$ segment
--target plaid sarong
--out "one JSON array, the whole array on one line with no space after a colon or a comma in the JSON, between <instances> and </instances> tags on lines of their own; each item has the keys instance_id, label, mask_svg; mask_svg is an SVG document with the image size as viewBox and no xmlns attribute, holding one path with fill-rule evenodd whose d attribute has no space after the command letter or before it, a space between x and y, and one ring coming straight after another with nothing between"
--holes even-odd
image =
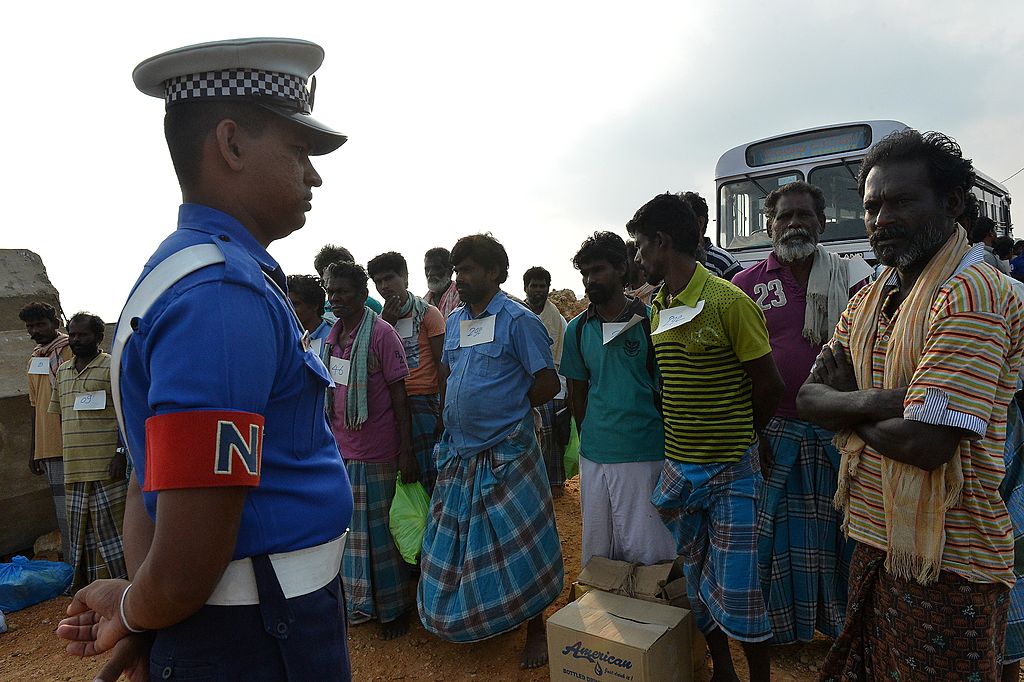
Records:
<instances>
[{"instance_id":1,"label":"plaid sarong","mask_svg":"<svg viewBox=\"0 0 1024 682\"><path fill-rule=\"evenodd\" d=\"M884 570L885 551L858 542L851 561L849 613L843 631L830 650L822 667L821 680L825 682L870 682L885 680L933 682L949 680L983 682L996 682L1000 680L1010 590L1002 583L972 583L948 571L941 571L936 582L923 586L912 580L896 578Z\"/></svg>"},{"instance_id":2,"label":"plaid sarong","mask_svg":"<svg viewBox=\"0 0 1024 682\"><path fill-rule=\"evenodd\" d=\"M411 420L412 446L420 469L420 481L424 486L428 494L432 494L437 474L437 468L434 456L434 451L437 440L435 433L440 408L439 395L408 395L408 402Z\"/></svg>"},{"instance_id":3,"label":"plaid sarong","mask_svg":"<svg viewBox=\"0 0 1024 682\"><path fill-rule=\"evenodd\" d=\"M346 466L352 489L353 503L353 514L343 556L341 574L345 592L349 624L358 624L373 619L385 624L396 619L412 607L412 601L408 569L395 544L389 528L389 514L394 495L398 469L396 462L374 463L348 459Z\"/></svg>"},{"instance_id":4,"label":"plaid sarong","mask_svg":"<svg viewBox=\"0 0 1024 682\"><path fill-rule=\"evenodd\" d=\"M553 399L537 408L541 417L540 446L548 478L551 486L563 486L565 481L565 469L564 460L565 448L558 435L555 422L557 412L565 408L565 401L561 399Z\"/></svg>"},{"instance_id":5,"label":"plaid sarong","mask_svg":"<svg viewBox=\"0 0 1024 682\"><path fill-rule=\"evenodd\" d=\"M1015 542L1015 564L1014 569L1017 579L1010 593L1010 604L1005 642L1004 663L1010 663L1024 659L1024 576L1024 544L1024 459L1024 423L1018 398L1010 402L1008 409L1006 435L1004 450L1005 476L999 490L1008 510L1012 522Z\"/></svg>"},{"instance_id":6,"label":"plaid sarong","mask_svg":"<svg viewBox=\"0 0 1024 682\"><path fill-rule=\"evenodd\" d=\"M854 544L842 534L840 514L833 505L838 476L839 454L832 443L833 434L801 420L774 418L764 431L772 445L774 459L758 500L758 572L773 632L772 645L814 640L815 629L833 640L837 637L845 620L849 566Z\"/></svg>"},{"instance_id":7,"label":"plaid sarong","mask_svg":"<svg viewBox=\"0 0 1024 682\"><path fill-rule=\"evenodd\" d=\"M69 530L69 554L65 561L74 567L74 577L68 592L72 593L98 579L127 578L122 538L122 531L128 482L120 480L90 481L65 484L67 519Z\"/></svg>"},{"instance_id":8,"label":"plaid sarong","mask_svg":"<svg viewBox=\"0 0 1024 682\"><path fill-rule=\"evenodd\" d=\"M61 537L61 550L63 561L71 564L70 539L70 533L68 528L66 494L64 479L64 466L62 457L55 457L37 460L44 470L52 495L58 527Z\"/></svg>"},{"instance_id":9,"label":"plaid sarong","mask_svg":"<svg viewBox=\"0 0 1024 682\"><path fill-rule=\"evenodd\" d=\"M424 537L418 598L419 613L424 628L443 639L456 642L472 642L499 635L542 613L563 589L563 563L548 482L530 414L501 443L474 455L462 458L451 446L446 434L437 445L438 476Z\"/></svg>"},{"instance_id":10,"label":"plaid sarong","mask_svg":"<svg viewBox=\"0 0 1024 682\"><path fill-rule=\"evenodd\" d=\"M664 522L676 539L678 552L683 558L688 595L697 627L706 634L720 628L729 638L747 642L760 642L771 638L772 632L757 574L756 497L761 486L761 477L754 464L757 451L756 442L736 463L710 465L689 464L667 459L650 502L658 508Z\"/></svg>"}]
</instances>

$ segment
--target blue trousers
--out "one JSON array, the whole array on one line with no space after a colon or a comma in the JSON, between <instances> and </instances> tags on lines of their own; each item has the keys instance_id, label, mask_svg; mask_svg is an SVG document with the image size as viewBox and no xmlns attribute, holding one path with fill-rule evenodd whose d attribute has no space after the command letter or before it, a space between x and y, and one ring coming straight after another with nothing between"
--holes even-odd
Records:
<instances>
[{"instance_id":1,"label":"blue trousers","mask_svg":"<svg viewBox=\"0 0 1024 682\"><path fill-rule=\"evenodd\" d=\"M266 555L252 558L261 604L249 606L205 606L184 621L158 632L150 656L150 680L269 681L325 681L348 682L351 678L347 641L345 599L340 579L336 578L323 588L299 597L286 600Z\"/></svg>"}]
</instances>

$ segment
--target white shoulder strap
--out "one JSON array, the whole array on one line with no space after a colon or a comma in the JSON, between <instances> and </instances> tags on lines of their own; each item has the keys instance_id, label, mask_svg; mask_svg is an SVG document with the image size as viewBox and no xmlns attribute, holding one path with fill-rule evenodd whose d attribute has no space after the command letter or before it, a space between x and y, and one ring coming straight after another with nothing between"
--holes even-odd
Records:
<instances>
[{"instance_id":1,"label":"white shoulder strap","mask_svg":"<svg viewBox=\"0 0 1024 682\"><path fill-rule=\"evenodd\" d=\"M126 447L128 443L121 401L120 378L121 354L128 340L134 331L130 323L133 318L141 318L164 292L184 277L207 266L226 261L222 251L214 244L200 244L183 249L171 255L156 266L138 285L125 305L118 322L111 350L111 392L118 422L124 443Z\"/></svg>"}]
</instances>

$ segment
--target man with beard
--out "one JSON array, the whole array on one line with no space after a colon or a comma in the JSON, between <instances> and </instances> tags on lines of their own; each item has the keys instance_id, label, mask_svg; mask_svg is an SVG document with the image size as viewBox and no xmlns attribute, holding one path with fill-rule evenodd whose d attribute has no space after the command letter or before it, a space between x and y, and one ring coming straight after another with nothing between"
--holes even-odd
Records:
<instances>
[{"instance_id":1,"label":"man with beard","mask_svg":"<svg viewBox=\"0 0 1024 682\"><path fill-rule=\"evenodd\" d=\"M368 273L385 302L381 318L395 328L401 340L409 372L405 382L412 437L412 445L419 467L420 479L428 493L432 493L437 472L433 454L437 438L443 429L440 407L444 400L444 385L440 378L445 329L445 321L439 310L408 290L408 267L405 258L397 252L389 252L377 256L368 262Z\"/></svg>"},{"instance_id":2,"label":"man with beard","mask_svg":"<svg viewBox=\"0 0 1024 682\"><path fill-rule=\"evenodd\" d=\"M547 477L534 429L532 408L550 401L559 390L547 333L538 318L499 290L508 273L508 256L503 246L490 235L479 234L460 238L451 255L462 305L447 320L441 373L447 380L443 417L446 429L436 449L438 474L424 536L418 599L421 621L428 631L450 642L476 642L514 629L528 621L525 646L519 664L524 668L538 668L548 661L542 611L562 592L563 562Z\"/></svg>"},{"instance_id":3,"label":"man with beard","mask_svg":"<svg viewBox=\"0 0 1024 682\"><path fill-rule=\"evenodd\" d=\"M729 252L713 243L705 234L709 221L709 209L706 200L696 192L688 191L680 194L681 198L690 206L696 216L701 237L700 252L703 256L702 263L710 273L718 277L731 281L735 275L743 270L742 266Z\"/></svg>"},{"instance_id":4,"label":"man with beard","mask_svg":"<svg viewBox=\"0 0 1024 682\"><path fill-rule=\"evenodd\" d=\"M756 302L765 315L773 355L787 387L777 411L763 432L771 446L772 461L761 463L765 486L758 500L759 571L774 635L772 645L813 640L816 630L833 639L837 637L845 619L849 554L853 550L841 532L839 516L833 505L840 456L831 441L834 434L797 418L796 396L823 345L829 340L840 315L848 303L850 289L848 261L830 253L817 242L825 227L825 199L821 189L800 180L770 192L763 207L773 251L766 260L738 273L731 281Z\"/></svg>"},{"instance_id":5,"label":"man with beard","mask_svg":"<svg viewBox=\"0 0 1024 682\"><path fill-rule=\"evenodd\" d=\"M125 453L119 448L116 417L111 396L111 356L98 347L104 336L104 325L100 317L80 311L68 321L69 345L74 357L60 365L48 412L60 415L62 432L66 504L69 533L69 554L66 559L75 569L71 593L97 580L126 577L122 532L127 489Z\"/></svg>"},{"instance_id":6,"label":"man with beard","mask_svg":"<svg viewBox=\"0 0 1024 682\"><path fill-rule=\"evenodd\" d=\"M33 474L46 476L52 494L61 540L62 552L64 559L70 561L69 538L65 500L65 491L63 451L60 416L47 412L55 385L58 367L73 356L68 344L68 335L59 331L60 325L56 309L47 303L33 302L23 307L19 313L19 319L25 323L27 332L36 344L29 362L27 373L30 403L33 408L30 433L29 468Z\"/></svg>"},{"instance_id":7,"label":"man with beard","mask_svg":"<svg viewBox=\"0 0 1024 682\"><path fill-rule=\"evenodd\" d=\"M763 313L751 299L728 281L713 276L695 259L700 237L697 219L687 203L676 194L661 194L640 208L625 227L638 245L637 259L649 282L665 281L652 305L652 337L663 382L663 409L666 463L651 499L674 536L684 561L688 593L697 626L705 636L714 662L715 679L736 680L728 639L741 641L754 682L770 678L770 656L764 642L773 636L757 576L756 499L761 483L757 454L769 449L763 431L774 413L784 388L771 352Z\"/></svg>"},{"instance_id":8,"label":"man with beard","mask_svg":"<svg viewBox=\"0 0 1024 682\"><path fill-rule=\"evenodd\" d=\"M455 283L452 279L453 270L450 260L450 254L448 250L442 247L436 247L428 250L424 257L424 271L429 291L422 297L426 302L438 308L445 320L451 312L462 303Z\"/></svg>"},{"instance_id":9,"label":"man with beard","mask_svg":"<svg viewBox=\"0 0 1024 682\"><path fill-rule=\"evenodd\" d=\"M844 528L857 544L850 566L850 614L823 667L823 680L871 680L879 677L999 680L1010 588L1014 583L1013 530L999 488L1003 478L1006 417L1024 352L1024 313L1010 281L982 262L983 247L969 248L965 231L955 225L975 176L971 161L963 158L959 146L946 135L909 130L892 134L875 145L863 161L858 178L867 233L876 256L886 268L879 279L856 294L841 317L832 341L821 353L797 399L801 417L835 432L841 458L836 503L845 514Z\"/></svg>"},{"instance_id":10,"label":"man with beard","mask_svg":"<svg viewBox=\"0 0 1024 682\"><path fill-rule=\"evenodd\" d=\"M565 477L564 456L566 443L560 435L561 430L556 422L561 419L568 420L569 416L566 410L566 389L564 384L558 394L550 401L538 407L541 419L540 444L547 470L552 496L557 499L563 495ZM551 274L544 268L537 265L528 269L523 276L527 307L540 318L551 340L551 348L555 370L558 371L561 360L566 321L558 309L548 298L550 292Z\"/></svg>"},{"instance_id":11,"label":"man with beard","mask_svg":"<svg viewBox=\"0 0 1024 682\"><path fill-rule=\"evenodd\" d=\"M636 298L627 298L623 291L627 271L626 244L613 232L597 232L582 243L572 262L581 274L590 305L567 325L560 373L570 381L572 410L580 430L580 488L582 512L582 567L595 555L645 565L676 558L676 543L650 500L662 469L664 457L664 434L660 411L660 390L650 333L649 308Z\"/></svg>"}]
</instances>

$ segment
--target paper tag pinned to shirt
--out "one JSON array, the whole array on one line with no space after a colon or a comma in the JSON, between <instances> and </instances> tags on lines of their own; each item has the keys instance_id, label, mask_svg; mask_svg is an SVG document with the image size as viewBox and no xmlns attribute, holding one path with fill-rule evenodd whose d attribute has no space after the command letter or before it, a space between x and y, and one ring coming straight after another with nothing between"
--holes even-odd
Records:
<instances>
[{"instance_id":1,"label":"paper tag pinned to shirt","mask_svg":"<svg viewBox=\"0 0 1024 682\"><path fill-rule=\"evenodd\" d=\"M468 347L492 342L494 338L495 315L490 315L484 318L465 320L460 321L460 347Z\"/></svg>"},{"instance_id":2,"label":"paper tag pinned to shirt","mask_svg":"<svg viewBox=\"0 0 1024 682\"><path fill-rule=\"evenodd\" d=\"M106 407L106 391L102 390L75 394L74 400L73 409L77 411L102 410Z\"/></svg>"},{"instance_id":3,"label":"paper tag pinned to shirt","mask_svg":"<svg viewBox=\"0 0 1024 682\"><path fill-rule=\"evenodd\" d=\"M607 344L643 320L640 315L634 314L627 322L607 323L602 323L603 345Z\"/></svg>"},{"instance_id":4,"label":"paper tag pinned to shirt","mask_svg":"<svg viewBox=\"0 0 1024 682\"><path fill-rule=\"evenodd\" d=\"M49 374L50 368L50 362L48 357L32 357L29 365L28 374L33 375L44 375Z\"/></svg>"},{"instance_id":5,"label":"paper tag pinned to shirt","mask_svg":"<svg viewBox=\"0 0 1024 682\"><path fill-rule=\"evenodd\" d=\"M874 270L865 260L862 256L856 255L847 260L848 283L850 288L874 274Z\"/></svg>"},{"instance_id":6,"label":"paper tag pinned to shirt","mask_svg":"<svg viewBox=\"0 0 1024 682\"><path fill-rule=\"evenodd\" d=\"M398 320L395 326L395 328L401 338L405 339L413 337L413 321L412 317L406 317Z\"/></svg>"},{"instance_id":7,"label":"paper tag pinned to shirt","mask_svg":"<svg viewBox=\"0 0 1024 682\"><path fill-rule=\"evenodd\" d=\"M684 305L666 309L660 312L658 327L652 332L652 336L676 328L693 320L704 308L705 302L701 299L696 306L692 307Z\"/></svg>"},{"instance_id":8,"label":"paper tag pinned to shirt","mask_svg":"<svg viewBox=\"0 0 1024 682\"><path fill-rule=\"evenodd\" d=\"M330 373L332 378L337 384L347 386L349 377L350 367L350 360L344 359L337 357L330 357Z\"/></svg>"}]
</instances>

